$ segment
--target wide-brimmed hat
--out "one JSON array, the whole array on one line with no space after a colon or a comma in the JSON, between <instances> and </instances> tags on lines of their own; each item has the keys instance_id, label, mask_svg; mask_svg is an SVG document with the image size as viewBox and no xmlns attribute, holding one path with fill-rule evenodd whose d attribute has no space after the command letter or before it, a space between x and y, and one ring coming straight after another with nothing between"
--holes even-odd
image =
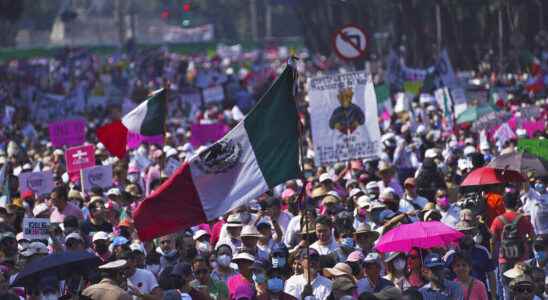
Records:
<instances>
[{"instance_id":1,"label":"wide-brimmed hat","mask_svg":"<svg viewBox=\"0 0 548 300\"><path fill-rule=\"evenodd\" d=\"M232 258L232 262L236 263L238 262L247 261L252 263L255 262L256 258L252 255L246 252L242 252L240 253L239 253L235 256Z\"/></svg>"},{"instance_id":2,"label":"wide-brimmed hat","mask_svg":"<svg viewBox=\"0 0 548 300\"><path fill-rule=\"evenodd\" d=\"M312 198L317 198L325 196L328 192L326 188L322 186L316 186L312 191Z\"/></svg>"},{"instance_id":3,"label":"wide-brimmed hat","mask_svg":"<svg viewBox=\"0 0 548 300\"><path fill-rule=\"evenodd\" d=\"M232 214L228 216L227 220L226 227L242 227L243 225L241 218L239 214Z\"/></svg>"},{"instance_id":4,"label":"wide-brimmed hat","mask_svg":"<svg viewBox=\"0 0 548 300\"><path fill-rule=\"evenodd\" d=\"M369 239L375 240L379 237L379 233L376 231L372 230L370 226L369 225L365 223L360 223L362 224L359 224L354 233L354 235L367 235Z\"/></svg>"},{"instance_id":5,"label":"wide-brimmed hat","mask_svg":"<svg viewBox=\"0 0 548 300\"><path fill-rule=\"evenodd\" d=\"M455 225L455 229L462 232L465 231L471 231L477 229L477 227L474 223L467 221L460 221Z\"/></svg>"},{"instance_id":6,"label":"wide-brimmed hat","mask_svg":"<svg viewBox=\"0 0 548 300\"><path fill-rule=\"evenodd\" d=\"M333 195L329 194L330 195L325 196L322 200L321 204L324 206L331 204L337 204L340 200L340 199Z\"/></svg>"},{"instance_id":7,"label":"wide-brimmed hat","mask_svg":"<svg viewBox=\"0 0 548 300\"><path fill-rule=\"evenodd\" d=\"M324 268L323 270L324 276L331 276L335 277L347 275L345 276L352 276L352 269L349 264L343 263L337 263L334 267L330 268Z\"/></svg>"},{"instance_id":8,"label":"wide-brimmed hat","mask_svg":"<svg viewBox=\"0 0 548 300\"><path fill-rule=\"evenodd\" d=\"M244 225L240 234L240 237L251 237L260 238L261 236L255 225Z\"/></svg>"}]
</instances>

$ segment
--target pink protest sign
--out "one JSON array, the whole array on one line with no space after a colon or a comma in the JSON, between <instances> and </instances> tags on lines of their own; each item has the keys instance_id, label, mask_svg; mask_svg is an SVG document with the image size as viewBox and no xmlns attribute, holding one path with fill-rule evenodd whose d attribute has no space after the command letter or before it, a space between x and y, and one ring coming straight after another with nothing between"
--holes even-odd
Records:
<instances>
[{"instance_id":1,"label":"pink protest sign","mask_svg":"<svg viewBox=\"0 0 548 300\"><path fill-rule=\"evenodd\" d=\"M71 181L79 180L80 174L80 170L94 166L95 166L95 158L94 149L93 145L85 145L83 146L73 147L68 149L65 153L65 158L67 167L67 171L70 177Z\"/></svg>"},{"instance_id":2,"label":"pink protest sign","mask_svg":"<svg viewBox=\"0 0 548 300\"><path fill-rule=\"evenodd\" d=\"M49 123L49 131L51 142L54 147L61 147L65 145L70 146L80 145L84 143L85 139L85 121L81 119L76 119L72 120L66 120Z\"/></svg>"},{"instance_id":3,"label":"pink protest sign","mask_svg":"<svg viewBox=\"0 0 548 300\"><path fill-rule=\"evenodd\" d=\"M145 143L159 145L163 145L164 143L164 136L162 135L150 136L144 136L134 132L128 131L127 144L127 148L130 149L134 149L138 147L142 144Z\"/></svg>"},{"instance_id":4,"label":"pink protest sign","mask_svg":"<svg viewBox=\"0 0 548 300\"><path fill-rule=\"evenodd\" d=\"M218 140L224 136L229 130L228 126L224 124L218 123L213 124L193 124L191 128L192 133L190 142L194 148L199 146L214 142Z\"/></svg>"}]
</instances>

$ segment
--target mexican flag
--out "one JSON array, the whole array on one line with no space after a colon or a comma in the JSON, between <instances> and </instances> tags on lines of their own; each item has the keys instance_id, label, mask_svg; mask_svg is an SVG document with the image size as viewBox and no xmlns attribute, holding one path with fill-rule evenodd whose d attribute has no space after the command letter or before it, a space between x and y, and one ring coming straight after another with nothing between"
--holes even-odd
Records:
<instances>
[{"instance_id":1,"label":"mexican flag","mask_svg":"<svg viewBox=\"0 0 548 300\"><path fill-rule=\"evenodd\" d=\"M121 159L125 156L128 143L129 132L135 133L147 137L162 135L164 134L164 125L167 113L166 92L163 88L152 93L152 95L134 109L127 114L121 119L98 128L96 132L99 141L104 144L111 154Z\"/></svg>"},{"instance_id":2,"label":"mexican flag","mask_svg":"<svg viewBox=\"0 0 548 300\"><path fill-rule=\"evenodd\" d=\"M134 213L134 223L141 240L148 240L215 219L233 209L244 204L287 180L299 177L298 117L293 95L295 80L294 67L288 66L251 111L246 115L244 119L222 138L211 146L198 153L178 168L171 177L141 203Z\"/></svg>"}]
</instances>

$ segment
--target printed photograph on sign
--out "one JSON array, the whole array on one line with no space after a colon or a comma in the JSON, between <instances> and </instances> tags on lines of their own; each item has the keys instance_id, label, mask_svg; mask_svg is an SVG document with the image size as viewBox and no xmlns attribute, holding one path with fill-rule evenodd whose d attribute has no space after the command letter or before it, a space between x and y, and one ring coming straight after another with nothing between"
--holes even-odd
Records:
<instances>
[{"instance_id":1,"label":"printed photograph on sign","mask_svg":"<svg viewBox=\"0 0 548 300\"><path fill-rule=\"evenodd\" d=\"M377 102L373 85L366 72L355 72L343 74L309 79L310 109L312 132L316 164L320 165L324 164L357 159L378 157L380 150L380 132L377 111Z\"/></svg>"}]
</instances>

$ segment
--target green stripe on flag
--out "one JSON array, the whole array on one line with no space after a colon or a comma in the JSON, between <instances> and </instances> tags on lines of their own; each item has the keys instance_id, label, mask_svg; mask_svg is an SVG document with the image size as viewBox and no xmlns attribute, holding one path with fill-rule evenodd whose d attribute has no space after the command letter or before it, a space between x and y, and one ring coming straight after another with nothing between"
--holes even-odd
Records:
<instances>
[{"instance_id":1,"label":"green stripe on flag","mask_svg":"<svg viewBox=\"0 0 548 300\"><path fill-rule=\"evenodd\" d=\"M248 135L250 142L259 166L267 184L271 188L290 179L296 178L299 174L298 127L298 120L297 111L293 95L293 90L294 76L290 67L286 67L284 71L276 81L263 96L258 103L246 117L244 121L244 126Z\"/></svg>"},{"instance_id":2,"label":"green stripe on flag","mask_svg":"<svg viewBox=\"0 0 548 300\"><path fill-rule=\"evenodd\" d=\"M142 135L149 136L160 135L164 133L164 129L167 112L167 107L166 90L162 89L147 99L147 111L144 119L141 125L141 129L140 134Z\"/></svg>"}]
</instances>

